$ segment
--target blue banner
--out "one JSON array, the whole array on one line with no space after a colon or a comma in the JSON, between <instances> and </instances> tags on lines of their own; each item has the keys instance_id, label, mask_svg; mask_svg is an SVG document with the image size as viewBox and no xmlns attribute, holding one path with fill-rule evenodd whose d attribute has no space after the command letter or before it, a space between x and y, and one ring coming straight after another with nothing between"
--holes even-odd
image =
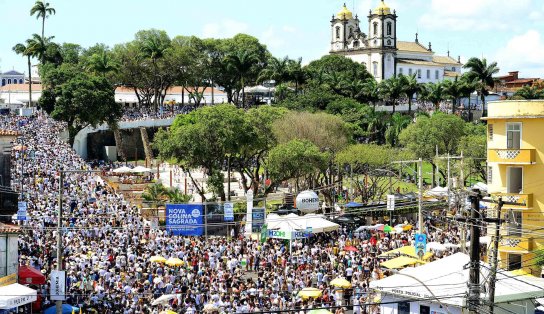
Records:
<instances>
[{"instance_id":1,"label":"blue banner","mask_svg":"<svg viewBox=\"0 0 544 314\"><path fill-rule=\"evenodd\" d=\"M19 201L18 203L17 220L23 221L27 220L27 202Z\"/></svg>"},{"instance_id":2,"label":"blue banner","mask_svg":"<svg viewBox=\"0 0 544 314\"><path fill-rule=\"evenodd\" d=\"M224 208L224 221L234 221L234 214L233 203L227 202L223 204Z\"/></svg>"},{"instance_id":3,"label":"blue banner","mask_svg":"<svg viewBox=\"0 0 544 314\"><path fill-rule=\"evenodd\" d=\"M421 258L425 255L426 251L426 245L427 243L426 234L415 234L415 245L414 243L415 249L415 253Z\"/></svg>"},{"instance_id":4,"label":"blue banner","mask_svg":"<svg viewBox=\"0 0 544 314\"><path fill-rule=\"evenodd\" d=\"M252 232L260 232L263 225L264 225L265 221L265 209L263 208L253 208L252 213Z\"/></svg>"},{"instance_id":5,"label":"blue banner","mask_svg":"<svg viewBox=\"0 0 544 314\"><path fill-rule=\"evenodd\" d=\"M189 236L201 236L204 232L203 220L204 208L204 204L166 204L166 230L170 232L174 235Z\"/></svg>"}]
</instances>

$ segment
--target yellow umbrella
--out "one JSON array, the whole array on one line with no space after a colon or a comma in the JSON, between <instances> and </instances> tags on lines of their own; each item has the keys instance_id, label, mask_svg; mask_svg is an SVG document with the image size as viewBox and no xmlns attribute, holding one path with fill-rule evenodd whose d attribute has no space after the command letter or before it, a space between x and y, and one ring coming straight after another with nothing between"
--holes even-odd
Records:
<instances>
[{"instance_id":1,"label":"yellow umbrella","mask_svg":"<svg viewBox=\"0 0 544 314\"><path fill-rule=\"evenodd\" d=\"M157 255L156 256L152 256L149 261L152 262L158 263L162 263L166 262L166 259L164 257Z\"/></svg>"},{"instance_id":2,"label":"yellow umbrella","mask_svg":"<svg viewBox=\"0 0 544 314\"><path fill-rule=\"evenodd\" d=\"M351 288L352 286L352 284L350 282L343 278L340 277L335 279L330 282L330 285L337 287L344 288Z\"/></svg>"},{"instance_id":3,"label":"yellow umbrella","mask_svg":"<svg viewBox=\"0 0 544 314\"><path fill-rule=\"evenodd\" d=\"M325 309L313 309L315 310L311 310L307 313L310 314L333 314L333 313Z\"/></svg>"},{"instance_id":4,"label":"yellow umbrella","mask_svg":"<svg viewBox=\"0 0 544 314\"><path fill-rule=\"evenodd\" d=\"M408 224L404 226L403 229L404 231L408 231L412 229L413 227L412 225Z\"/></svg>"},{"instance_id":5,"label":"yellow umbrella","mask_svg":"<svg viewBox=\"0 0 544 314\"><path fill-rule=\"evenodd\" d=\"M304 288L298 292L298 296L303 298L304 299L313 298L317 298L321 296L322 295L322 291L321 290L316 288L308 287L309 288Z\"/></svg>"},{"instance_id":6,"label":"yellow umbrella","mask_svg":"<svg viewBox=\"0 0 544 314\"><path fill-rule=\"evenodd\" d=\"M166 260L165 264L169 266L180 266L184 264L184 263L181 259L177 258L168 258L170 259Z\"/></svg>"}]
</instances>

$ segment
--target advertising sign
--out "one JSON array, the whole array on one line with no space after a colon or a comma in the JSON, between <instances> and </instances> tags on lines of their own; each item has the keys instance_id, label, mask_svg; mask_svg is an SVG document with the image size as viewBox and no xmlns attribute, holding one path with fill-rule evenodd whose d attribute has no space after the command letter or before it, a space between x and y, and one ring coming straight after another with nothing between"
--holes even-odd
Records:
<instances>
[{"instance_id":1,"label":"advertising sign","mask_svg":"<svg viewBox=\"0 0 544 314\"><path fill-rule=\"evenodd\" d=\"M223 204L224 210L224 221L234 221L234 214L233 203L229 202L227 202Z\"/></svg>"},{"instance_id":2,"label":"advertising sign","mask_svg":"<svg viewBox=\"0 0 544 314\"><path fill-rule=\"evenodd\" d=\"M252 215L252 232L260 232L263 225L264 225L265 221L265 209L263 208L253 208Z\"/></svg>"},{"instance_id":3,"label":"advertising sign","mask_svg":"<svg viewBox=\"0 0 544 314\"><path fill-rule=\"evenodd\" d=\"M415 234L415 248L416 254L422 259L426 252L426 243L427 243L425 234Z\"/></svg>"},{"instance_id":4,"label":"advertising sign","mask_svg":"<svg viewBox=\"0 0 544 314\"><path fill-rule=\"evenodd\" d=\"M388 211L392 211L395 210L395 195L387 195L387 209Z\"/></svg>"},{"instance_id":5,"label":"advertising sign","mask_svg":"<svg viewBox=\"0 0 544 314\"><path fill-rule=\"evenodd\" d=\"M296 208L302 212L307 213L316 212L319 208L319 198L317 194L313 191L307 190L309 191L304 191L297 195L296 200Z\"/></svg>"},{"instance_id":6,"label":"advertising sign","mask_svg":"<svg viewBox=\"0 0 544 314\"><path fill-rule=\"evenodd\" d=\"M201 236L204 232L203 220L204 206L203 204L166 204L166 230L170 232L174 235L189 236Z\"/></svg>"},{"instance_id":7,"label":"advertising sign","mask_svg":"<svg viewBox=\"0 0 544 314\"><path fill-rule=\"evenodd\" d=\"M65 295L66 289L65 284L66 286L65 271L61 271L53 270L51 273L50 300L64 300L66 299Z\"/></svg>"},{"instance_id":8,"label":"advertising sign","mask_svg":"<svg viewBox=\"0 0 544 314\"><path fill-rule=\"evenodd\" d=\"M268 238L274 238L285 239L289 239L289 235L288 232L283 231L279 230L268 230Z\"/></svg>"},{"instance_id":9,"label":"advertising sign","mask_svg":"<svg viewBox=\"0 0 544 314\"><path fill-rule=\"evenodd\" d=\"M27 220L27 202L25 202L19 201L18 203L17 220L21 220L22 221Z\"/></svg>"}]
</instances>

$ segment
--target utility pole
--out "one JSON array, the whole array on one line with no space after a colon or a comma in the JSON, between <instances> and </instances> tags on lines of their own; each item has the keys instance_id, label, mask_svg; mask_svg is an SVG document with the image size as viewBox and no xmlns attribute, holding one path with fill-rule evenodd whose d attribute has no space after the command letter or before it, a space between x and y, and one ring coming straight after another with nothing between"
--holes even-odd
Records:
<instances>
[{"instance_id":1,"label":"utility pole","mask_svg":"<svg viewBox=\"0 0 544 314\"><path fill-rule=\"evenodd\" d=\"M498 248L500 236L500 228L502 220L501 219L501 211L504 204L501 196L498 201L496 222L495 225L495 232L493 244L492 253L491 267L489 281L489 313L494 314L495 294L495 286L496 276L498 265Z\"/></svg>"},{"instance_id":2,"label":"utility pole","mask_svg":"<svg viewBox=\"0 0 544 314\"><path fill-rule=\"evenodd\" d=\"M468 300L468 305L469 313L474 314L479 313L480 297L480 245L479 241L480 235L480 227L479 223L482 218L479 211L480 194L478 190L474 191L478 194L470 196L471 202L471 216L470 220L471 228L471 234L470 261L469 266L470 270L469 275L469 282L468 286L469 290Z\"/></svg>"},{"instance_id":3,"label":"utility pole","mask_svg":"<svg viewBox=\"0 0 544 314\"><path fill-rule=\"evenodd\" d=\"M424 232L423 221L422 207L423 201L423 165L422 158L419 158L418 163L418 186L419 190L418 201L418 213L419 233L421 234Z\"/></svg>"},{"instance_id":4,"label":"utility pole","mask_svg":"<svg viewBox=\"0 0 544 314\"><path fill-rule=\"evenodd\" d=\"M62 233L63 199L63 189L64 171L60 171L59 186L59 198L58 196L59 204L59 209L57 223L57 271L62 271L63 250L62 245L62 236L61 231ZM63 300L56 300L56 314L62 314L62 306Z\"/></svg>"}]
</instances>

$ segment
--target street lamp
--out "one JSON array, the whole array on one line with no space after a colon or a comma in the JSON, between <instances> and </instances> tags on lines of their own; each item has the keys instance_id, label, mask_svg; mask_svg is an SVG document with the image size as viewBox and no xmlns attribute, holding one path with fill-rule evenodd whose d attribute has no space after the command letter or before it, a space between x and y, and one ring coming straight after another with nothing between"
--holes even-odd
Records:
<instances>
[{"instance_id":1,"label":"street lamp","mask_svg":"<svg viewBox=\"0 0 544 314\"><path fill-rule=\"evenodd\" d=\"M62 271L63 250L62 249L62 237L61 232L63 209L63 197L64 173L83 173L102 172L98 170L60 170L59 185L59 208L57 224L57 271ZM63 300L56 300L56 314L62 314L62 304Z\"/></svg>"}]
</instances>

